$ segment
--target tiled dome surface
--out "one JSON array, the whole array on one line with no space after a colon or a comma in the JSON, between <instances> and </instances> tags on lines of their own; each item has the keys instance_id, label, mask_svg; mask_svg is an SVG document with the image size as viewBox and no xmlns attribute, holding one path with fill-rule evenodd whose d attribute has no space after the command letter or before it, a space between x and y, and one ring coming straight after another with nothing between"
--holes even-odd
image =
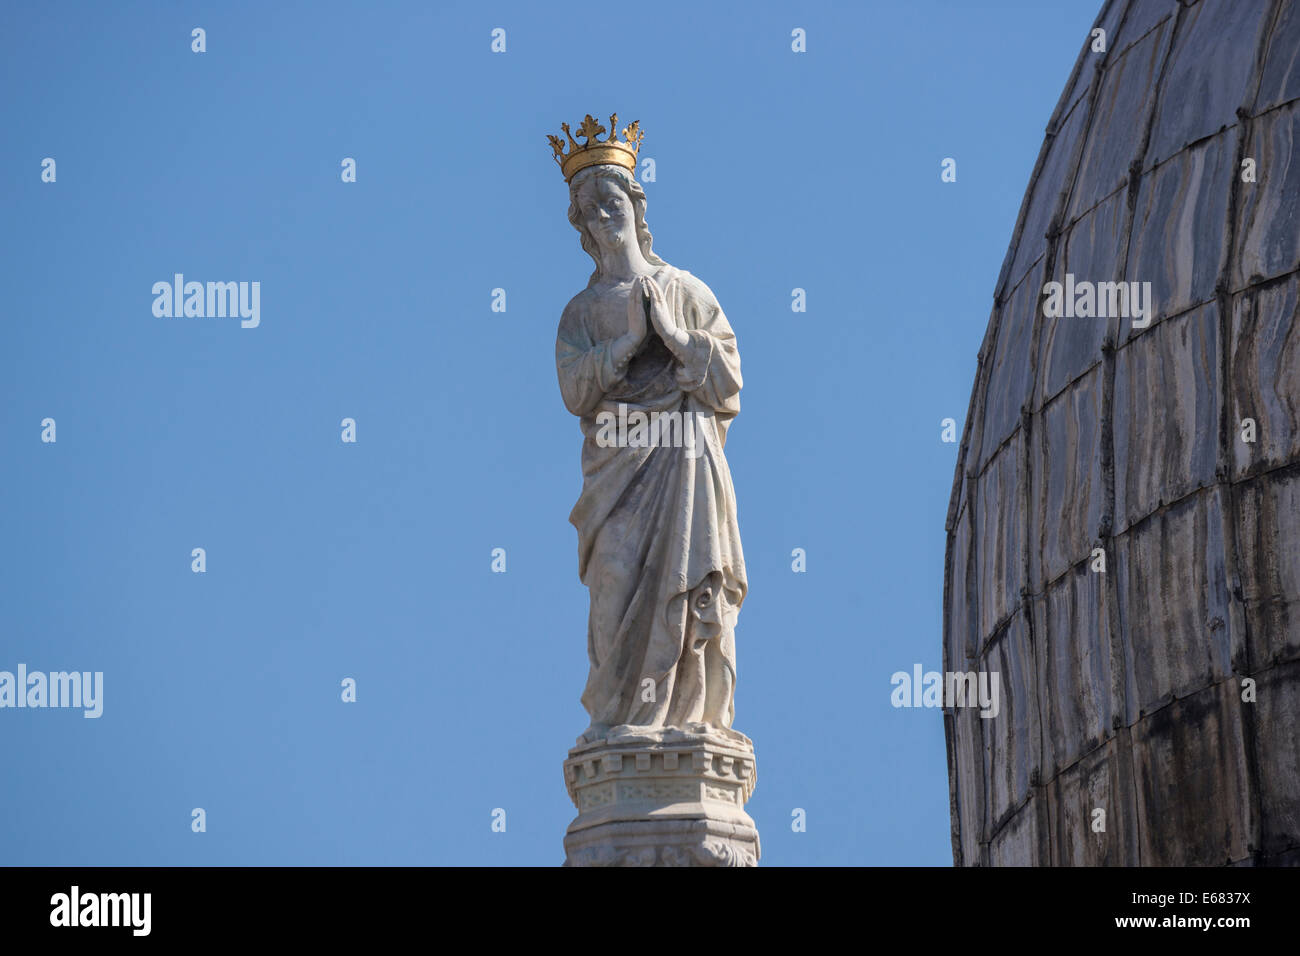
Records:
<instances>
[{"instance_id":1,"label":"tiled dome surface","mask_svg":"<svg viewBox=\"0 0 1300 956\"><path fill-rule=\"evenodd\" d=\"M955 862L961 865L1300 864L1300 321L1296 321L1300 250L1300 0L1108 0L1096 24L1107 31L1107 53L1084 49L1051 120L997 285L963 436L949 512L944 601L944 670L1000 672L1001 713L985 720L971 707L945 710ZM1084 281L1150 281L1155 309L1150 326L1135 330L1128 319L1043 318L1041 289L1069 273ZM1106 551L1106 573L1089 570L1095 548ZM1240 439L1244 418L1257 422L1257 442ZM1257 182L1241 181L1245 159L1255 160ZM1243 678L1255 680L1255 703L1243 701ZM1105 809L1105 832L1091 830L1096 808Z\"/></svg>"}]
</instances>

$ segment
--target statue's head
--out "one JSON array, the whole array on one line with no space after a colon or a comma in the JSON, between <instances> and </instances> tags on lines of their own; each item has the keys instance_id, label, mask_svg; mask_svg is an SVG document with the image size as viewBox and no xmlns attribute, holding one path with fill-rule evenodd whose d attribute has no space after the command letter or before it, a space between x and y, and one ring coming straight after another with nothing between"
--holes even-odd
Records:
<instances>
[{"instance_id":1,"label":"statue's head","mask_svg":"<svg viewBox=\"0 0 1300 956\"><path fill-rule=\"evenodd\" d=\"M595 282L599 276L601 251L616 251L627 243L635 242L646 261L657 266L666 263L652 252L652 237L645 221L646 195L632 173L618 165L602 164L588 167L575 175L570 183L569 222L580 232L582 248L596 261L597 269L590 281Z\"/></svg>"}]
</instances>

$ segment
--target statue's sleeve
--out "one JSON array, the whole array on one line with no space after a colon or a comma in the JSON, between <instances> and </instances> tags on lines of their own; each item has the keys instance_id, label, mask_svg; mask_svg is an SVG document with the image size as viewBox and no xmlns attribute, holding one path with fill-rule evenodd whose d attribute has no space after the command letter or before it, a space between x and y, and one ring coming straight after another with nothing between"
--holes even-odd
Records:
<instances>
[{"instance_id":1,"label":"statue's sleeve","mask_svg":"<svg viewBox=\"0 0 1300 956\"><path fill-rule=\"evenodd\" d=\"M560 388L565 405L571 413L580 417L590 414L614 385L622 378L626 365L619 367L613 360L610 348L613 342L595 343L591 339L580 300L576 297L565 308L558 329L556 347L556 364Z\"/></svg>"},{"instance_id":2,"label":"statue's sleeve","mask_svg":"<svg viewBox=\"0 0 1300 956\"><path fill-rule=\"evenodd\" d=\"M734 333L710 289L691 276L682 305L684 327L690 339L687 356L676 373L678 385L718 412L732 417L739 412L739 395L742 385L739 354Z\"/></svg>"}]
</instances>

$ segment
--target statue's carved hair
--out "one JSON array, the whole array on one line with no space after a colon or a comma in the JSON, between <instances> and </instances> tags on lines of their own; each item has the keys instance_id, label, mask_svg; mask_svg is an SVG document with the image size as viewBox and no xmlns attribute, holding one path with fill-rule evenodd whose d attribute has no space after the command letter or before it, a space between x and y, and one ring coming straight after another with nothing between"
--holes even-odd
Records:
<instances>
[{"instance_id":1,"label":"statue's carved hair","mask_svg":"<svg viewBox=\"0 0 1300 956\"><path fill-rule=\"evenodd\" d=\"M570 205L568 213L569 222L580 232L582 248L591 256L597 267L590 278L588 286L595 284L599 277L600 269L599 246L586 227L578 197L580 187L586 182L602 179L608 179L615 182L624 190L633 207L638 244L646 261L654 265L668 264L652 252L652 236L645 220L646 194L633 175L622 167L611 165L595 165L581 171L570 182Z\"/></svg>"}]
</instances>

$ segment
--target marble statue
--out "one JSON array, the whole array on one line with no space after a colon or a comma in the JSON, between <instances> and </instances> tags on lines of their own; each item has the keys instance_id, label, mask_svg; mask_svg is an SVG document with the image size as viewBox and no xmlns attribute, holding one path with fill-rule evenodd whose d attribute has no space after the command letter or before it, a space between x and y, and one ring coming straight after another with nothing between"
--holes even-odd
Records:
<instances>
[{"instance_id":1,"label":"marble statue","mask_svg":"<svg viewBox=\"0 0 1300 956\"><path fill-rule=\"evenodd\" d=\"M596 267L584 289L572 298L561 314L556 343L556 368L564 405L581 423L583 487L569 518L578 533L580 577L589 590L588 652L590 669L581 700L591 719L567 765L571 795L585 809L573 786L586 780L592 794L603 794L594 768L589 779L574 775L577 768L598 766L583 748L621 746L640 771L668 776L608 790L613 804L629 793L644 805L623 820L642 818L655 801L701 821L710 816L702 799L724 800L741 816L732 821L753 827L740 808L753 786L752 743L732 728L736 677L735 624L747 588L733 485L724 450L728 427L739 411L740 363L735 336L711 289L689 272L670 265L654 253L645 217L646 197L634 174L642 132L633 122L617 141L614 115L608 140L598 138L606 129L588 114L575 139L549 138L569 186L569 218ZM652 838L632 856L665 863L704 855L710 863L756 862L757 831L749 846L672 847ZM627 862L619 848L588 846L588 861ZM709 799L705 777L725 764L727 785Z\"/></svg>"},{"instance_id":2,"label":"marble statue","mask_svg":"<svg viewBox=\"0 0 1300 956\"><path fill-rule=\"evenodd\" d=\"M712 292L702 281L655 255L645 220L646 195L632 173L617 164L594 164L583 169L571 179L568 217L597 266L585 289L571 299L561 316L555 352L559 382L566 408L581 419L583 491L569 518L579 533L579 575L590 591L588 646L590 672L582 700L592 720L583 740L603 739L614 727L655 728L703 724L724 730L732 725L735 676L734 626L747 589L732 480L724 454L726 431L738 412L741 375L735 336ZM621 419L647 424L616 434L601 424Z\"/></svg>"}]
</instances>

